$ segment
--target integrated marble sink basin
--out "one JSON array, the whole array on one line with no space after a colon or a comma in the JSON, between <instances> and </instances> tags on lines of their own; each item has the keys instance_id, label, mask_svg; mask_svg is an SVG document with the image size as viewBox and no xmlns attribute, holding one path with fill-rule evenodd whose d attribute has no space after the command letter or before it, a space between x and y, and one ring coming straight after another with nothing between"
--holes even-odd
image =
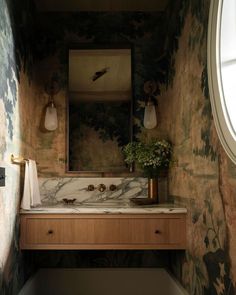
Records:
<instances>
[{"instance_id":1,"label":"integrated marble sink basin","mask_svg":"<svg viewBox=\"0 0 236 295\"><path fill-rule=\"evenodd\" d=\"M187 212L186 208L179 207L173 204L164 204L142 205L142 206L131 203L114 202L82 203L77 203L65 205L65 204L60 202L55 204L49 204L45 203L39 207L33 208L30 210L21 210L21 213L60 213L58 214L65 213L74 213L101 214L106 213L120 214L125 213L129 214L156 213L185 213Z\"/></svg>"}]
</instances>

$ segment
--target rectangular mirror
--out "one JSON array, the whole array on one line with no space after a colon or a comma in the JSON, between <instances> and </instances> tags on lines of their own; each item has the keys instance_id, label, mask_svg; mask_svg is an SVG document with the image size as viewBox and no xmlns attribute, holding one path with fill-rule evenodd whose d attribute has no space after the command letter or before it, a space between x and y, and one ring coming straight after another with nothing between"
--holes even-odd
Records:
<instances>
[{"instance_id":1,"label":"rectangular mirror","mask_svg":"<svg viewBox=\"0 0 236 295\"><path fill-rule=\"evenodd\" d=\"M73 172L77 172L92 173L97 172L102 173L117 174L130 171L130 167L125 164L121 150L123 146L132 140L132 82L131 59L131 48L108 49L94 48L86 49L69 49L69 80L68 105L68 171Z\"/></svg>"}]
</instances>

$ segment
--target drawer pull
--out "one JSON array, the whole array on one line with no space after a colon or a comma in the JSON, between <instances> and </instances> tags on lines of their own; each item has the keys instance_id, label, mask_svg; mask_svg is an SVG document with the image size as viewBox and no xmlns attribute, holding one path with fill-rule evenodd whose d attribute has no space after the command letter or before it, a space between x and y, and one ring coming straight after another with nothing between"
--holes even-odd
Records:
<instances>
[{"instance_id":1,"label":"drawer pull","mask_svg":"<svg viewBox=\"0 0 236 295\"><path fill-rule=\"evenodd\" d=\"M55 232L52 230L48 230L48 234L53 234Z\"/></svg>"},{"instance_id":2,"label":"drawer pull","mask_svg":"<svg viewBox=\"0 0 236 295\"><path fill-rule=\"evenodd\" d=\"M160 230L156 230L155 233L156 234L160 234L162 232Z\"/></svg>"}]
</instances>

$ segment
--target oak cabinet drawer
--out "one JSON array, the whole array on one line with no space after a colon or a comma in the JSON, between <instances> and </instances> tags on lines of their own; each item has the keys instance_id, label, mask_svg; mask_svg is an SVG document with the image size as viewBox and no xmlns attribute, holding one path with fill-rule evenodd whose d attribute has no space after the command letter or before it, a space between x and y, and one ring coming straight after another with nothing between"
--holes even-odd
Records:
<instances>
[{"instance_id":1,"label":"oak cabinet drawer","mask_svg":"<svg viewBox=\"0 0 236 295\"><path fill-rule=\"evenodd\" d=\"M135 219L121 220L120 226L122 243L143 244L163 244L168 243L169 238L169 234L168 225L169 221L166 219L158 219L152 218L154 219L137 218L139 219Z\"/></svg>"},{"instance_id":2,"label":"oak cabinet drawer","mask_svg":"<svg viewBox=\"0 0 236 295\"><path fill-rule=\"evenodd\" d=\"M60 215L26 214L21 216L21 248L24 249L157 249L184 249L186 241L185 215L168 217L152 216L133 215L126 216L122 213L122 217L115 215L102 216L95 215L93 216L89 215L81 217L77 217L74 215Z\"/></svg>"},{"instance_id":3,"label":"oak cabinet drawer","mask_svg":"<svg viewBox=\"0 0 236 295\"><path fill-rule=\"evenodd\" d=\"M46 219L29 218L26 222L26 226L25 239L27 244L59 244L82 243L91 243L92 241L91 237L92 237L91 231L92 225L90 220L66 219L50 219L44 218Z\"/></svg>"}]
</instances>

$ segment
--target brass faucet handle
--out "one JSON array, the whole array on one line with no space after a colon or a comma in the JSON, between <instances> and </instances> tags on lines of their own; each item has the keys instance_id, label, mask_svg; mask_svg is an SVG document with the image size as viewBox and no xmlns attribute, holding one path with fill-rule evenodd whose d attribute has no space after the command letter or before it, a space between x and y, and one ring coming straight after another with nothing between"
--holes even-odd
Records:
<instances>
[{"instance_id":1,"label":"brass faucet handle","mask_svg":"<svg viewBox=\"0 0 236 295\"><path fill-rule=\"evenodd\" d=\"M100 184L98 185L98 189L100 192L104 192L106 190L106 186L104 184Z\"/></svg>"},{"instance_id":2,"label":"brass faucet handle","mask_svg":"<svg viewBox=\"0 0 236 295\"><path fill-rule=\"evenodd\" d=\"M109 188L111 192L112 191L115 191L117 188L117 186L113 184L111 184Z\"/></svg>"},{"instance_id":3,"label":"brass faucet handle","mask_svg":"<svg viewBox=\"0 0 236 295\"><path fill-rule=\"evenodd\" d=\"M90 191L94 191L95 190L95 186L91 184L89 186L88 184L87 190Z\"/></svg>"}]
</instances>

